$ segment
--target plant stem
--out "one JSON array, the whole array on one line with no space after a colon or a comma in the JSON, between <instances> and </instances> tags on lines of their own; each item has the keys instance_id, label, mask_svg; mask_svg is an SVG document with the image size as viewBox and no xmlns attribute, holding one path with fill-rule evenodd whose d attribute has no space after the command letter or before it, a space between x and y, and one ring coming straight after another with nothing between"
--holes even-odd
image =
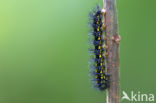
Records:
<instances>
[{"instance_id":1,"label":"plant stem","mask_svg":"<svg viewBox=\"0 0 156 103\"><path fill-rule=\"evenodd\" d=\"M116 5L116 0L104 0L104 8L106 11L105 19L106 31L106 44L108 47L107 51L108 55L106 60L107 66L107 71L110 76L110 86L107 91L107 103L120 103L120 91L119 78L120 80L119 73L119 46L120 36L118 34L118 26L117 22Z\"/></svg>"}]
</instances>

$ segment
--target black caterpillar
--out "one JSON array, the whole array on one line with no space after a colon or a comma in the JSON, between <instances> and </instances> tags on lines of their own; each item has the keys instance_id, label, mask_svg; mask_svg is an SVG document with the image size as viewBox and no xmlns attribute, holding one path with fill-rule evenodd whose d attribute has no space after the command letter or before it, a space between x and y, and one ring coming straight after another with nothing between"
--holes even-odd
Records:
<instances>
[{"instance_id":1,"label":"black caterpillar","mask_svg":"<svg viewBox=\"0 0 156 103\"><path fill-rule=\"evenodd\" d=\"M91 64L91 69L92 79L94 86L95 87L101 91L102 91L108 88L109 86L109 75L107 75L106 70L106 57L103 55L107 52L106 51L103 46L105 44L105 40L103 38L104 34L104 30L102 28L102 23L103 25L102 21L103 15L99 6L97 6L95 10L92 11L89 15L90 25L92 29L91 33L90 33L92 36L91 42L90 43L92 44L92 48L91 48L88 50L92 53Z\"/></svg>"}]
</instances>

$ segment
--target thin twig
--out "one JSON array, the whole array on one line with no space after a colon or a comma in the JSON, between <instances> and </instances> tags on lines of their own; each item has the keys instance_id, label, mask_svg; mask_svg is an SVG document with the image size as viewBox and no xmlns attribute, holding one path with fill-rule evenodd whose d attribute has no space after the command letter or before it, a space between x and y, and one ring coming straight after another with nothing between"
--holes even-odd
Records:
<instances>
[{"instance_id":1,"label":"thin twig","mask_svg":"<svg viewBox=\"0 0 156 103\"><path fill-rule=\"evenodd\" d=\"M110 86L107 91L107 103L120 103L120 91L119 78L120 80L119 75L119 46L120 36L118 34L118 26L117 22L116 5L116 0L103 0L104 4L104 8L106 11L105 21L106 29L106 45L108 46L107 53L108 51L107 61L106 59L107 65L107 71L109 75L110 73Z\"/></svg>"}]
</instances>

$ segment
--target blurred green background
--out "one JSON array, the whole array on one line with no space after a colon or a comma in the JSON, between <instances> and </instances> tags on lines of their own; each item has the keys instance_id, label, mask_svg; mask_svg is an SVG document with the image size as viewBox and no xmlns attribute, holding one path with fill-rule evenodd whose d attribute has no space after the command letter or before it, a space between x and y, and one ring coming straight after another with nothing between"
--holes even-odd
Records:
<instances>
[{"instance_id":1,"label":"blurred green background","mask_svg":"<svg viewBox=\"0 0 156 103\"><path fill-rule=\"evenodd\" d=\"M87 38L88 28L87 26L88 14L91 8L98 4L102 5L102 0L25 0L0 0L0 103L105 103L105 92L101 93L92 88L89 80L88 55L88 42ZM156 94L156 85L155 81L156 67L156 31L155 27L156 23L156 11L155 0L117 0L119 31L122 38L120 46L120 61L121 91L123 90L130 94L130 90L139 91L142 93L151 93ZM123 103L129 103L126 99Z\"/></svg>"}]
</instances>

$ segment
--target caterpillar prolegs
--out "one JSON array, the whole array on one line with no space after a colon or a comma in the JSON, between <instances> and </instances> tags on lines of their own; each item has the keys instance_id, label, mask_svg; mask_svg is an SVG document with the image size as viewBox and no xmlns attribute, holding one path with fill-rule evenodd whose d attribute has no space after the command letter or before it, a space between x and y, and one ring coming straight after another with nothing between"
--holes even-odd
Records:
<instances>
[{"instance_id":1,"label":"caterpillar prolegs","mask_svg":"<svg viewBox=\"0 0 156 103\"><path fill-rule=\"evenodd\" d=\"M91 71L92 81L94 85L92 85L98 89L98 90L102 91L108 88L109 86L109 75L107 73L106 64L107 48L105 38L105 26L104 22L105 16L105 11L102 11L99 6L95 6L97 7L89 14L89 19L91 30L90 35L89 35L91 39L89 43L91 44L91 48L90 46L89 50L91 54L91 62L90 60L91 66Z\"/></svg>"}]
</instances>

